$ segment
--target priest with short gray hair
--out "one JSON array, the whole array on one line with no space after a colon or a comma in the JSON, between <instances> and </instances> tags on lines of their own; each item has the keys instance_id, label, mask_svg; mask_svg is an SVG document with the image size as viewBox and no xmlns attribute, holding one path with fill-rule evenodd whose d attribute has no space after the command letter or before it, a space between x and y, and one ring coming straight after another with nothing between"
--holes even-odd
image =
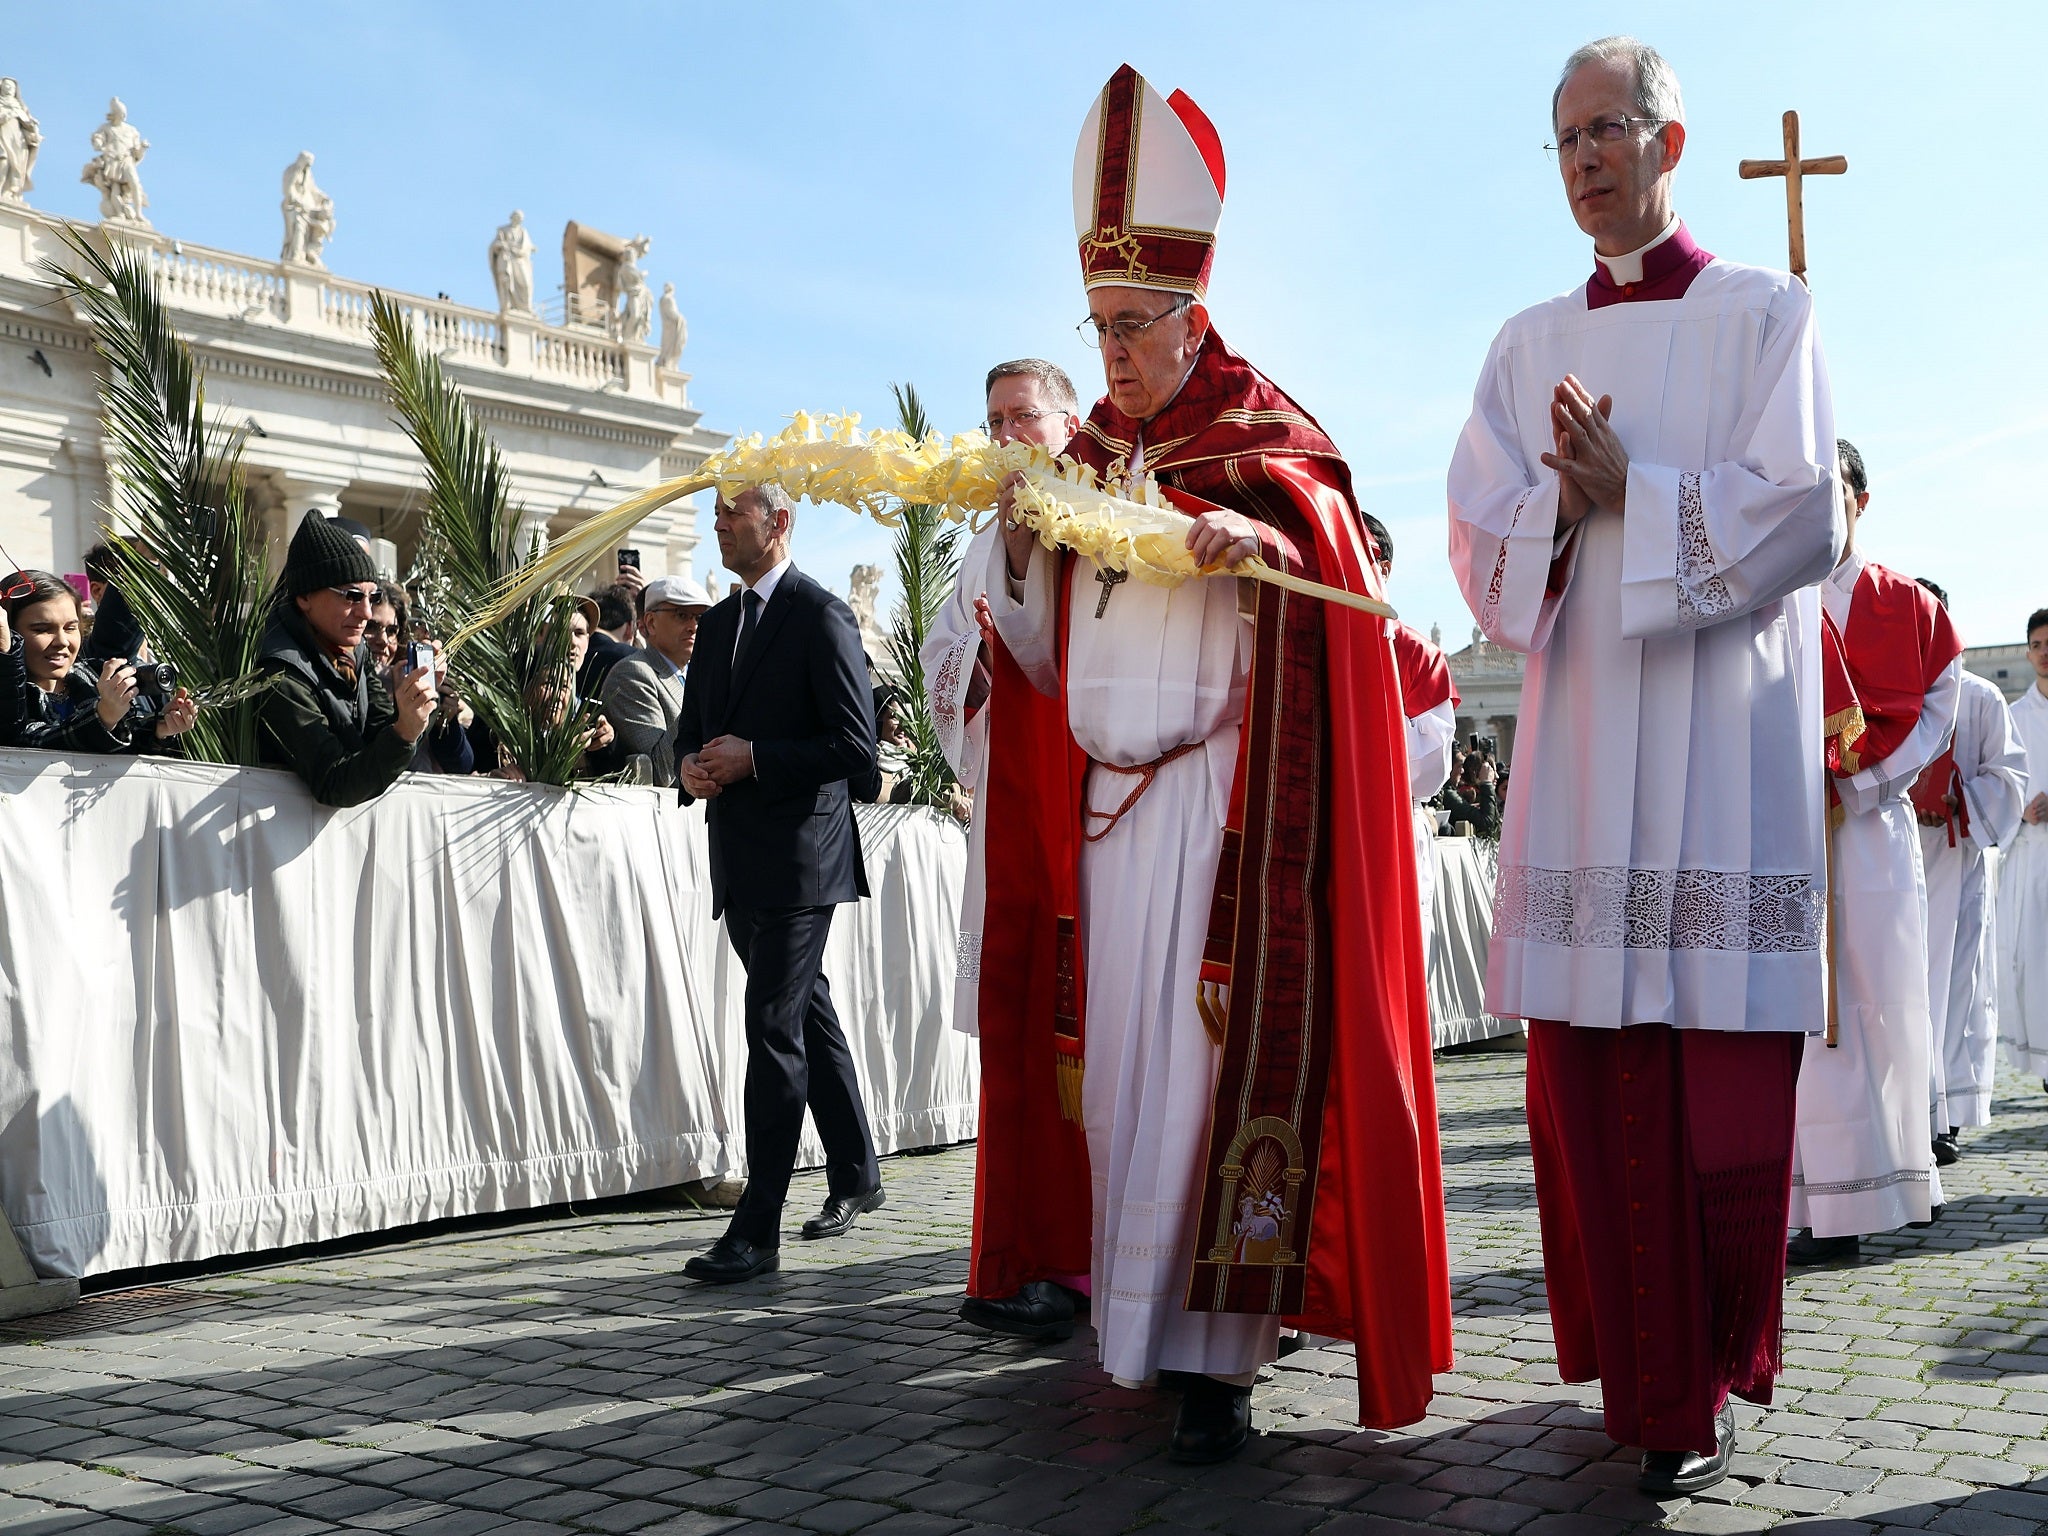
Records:
<instances>
[{"instance_id":1,"label":"priest with short gray hair","mask_svg":"<svg viewBox=\"0 0 2048 1536\"><path fill-rule=\"evenodd\" d=\"M1449 474L1450 555L1467 600L1488 638L1529 655L1524 711L1503 831L1487 1010L1529 1021L1528 1107L1551 1312L1562 1377L1600 1381L1608 1434L1643 1451L1639 1486L1656 1497L1695 1492L1725 1477L1734 1437L1729 1392L1767 1404L1777 1370L1795 1089L1805 1034L1822 1029L1825 877L1818 583L1842 552L1830 393L1807 290L1788 274L1720 260L1700 248L1673 210L1673 177L1686 145L1685 108L1670 65L1633 38L1602 38L1568 58L1553 99L1553 144L1569 210L1594 247L1590 279L1509 319L1491 346Z\"/></svg>"}]
</instances>

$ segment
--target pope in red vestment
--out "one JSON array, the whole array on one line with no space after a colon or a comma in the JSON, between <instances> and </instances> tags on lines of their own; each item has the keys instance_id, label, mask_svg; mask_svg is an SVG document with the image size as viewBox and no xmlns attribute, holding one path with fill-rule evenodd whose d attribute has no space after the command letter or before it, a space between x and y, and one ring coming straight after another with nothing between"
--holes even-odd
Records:
<instances>
[{"instance_id":1,"label":"pope in red vestment","mask_svg":"<svg viewBox=\"0 0 2048 1536\"><path fill-rule=\"evenodd\" d=\"M988 885L980 986L983 1104L971 1294L1006 1297L1026 1282L1095 1267L1095 1323L1111 1370L1141 1376L1174 1364L1175 1327L1136 1308L1120 1321L1116 1263L1176 1255L1174 1313L1197 1321L1183 1336L1247 1339L1228 1319L1258 1318L1357 1343L1360 1420L1385 1427L1421 1418L1451 1347L1448 1271L1398 672L1385 621L1221 574L1173 591L1176 615L1198 604L1201 647L1221 656L1230 699L1197 701L1217 718L1143 762L1085 750L1103 668L1104 614L1154 612L1158 592L1125 589L1072 554L998 549L986 582L998 620L989 775L977 813L988 817ZM1091 111L1077 163L1079 244L1110 385L1069 452L1111 482L1142 469L1198 520L1190 544L1220 567L1257 552L1269 565L1372 596L1381 590L1345 464L1318 424L1210 329L1202 304L1224 174L1215 130L1184 95L1163 98L1126 65ZM1105 908L1104 862L1142 817L1190 806L1183 873L1208 884L1143 893L1194 917L1170 975L1136 979L1132 1016L1088 1018L1088 1002L1162 916ZM1103 1115L1136 1113L1155 1088L1129 1044L1167 1037L1176 1062L1205 1062L1207 1127L1195 1126L1187 1168L1097 1163L1128 1150ZM1181 1460L1215 1460L1241 1445L1250 1373L1191 1381L1172 1445ZM1188 1194L1147 1246L1116 1224L1129 1177ZM1171 357L1163 389L1133 375ZM1152 1327L1154 1346L1111 1335ZM1201 825L1213 781L1217 822ZM1049 636L1038 656L1020 633Z\"/></svg>"}]
</instances>

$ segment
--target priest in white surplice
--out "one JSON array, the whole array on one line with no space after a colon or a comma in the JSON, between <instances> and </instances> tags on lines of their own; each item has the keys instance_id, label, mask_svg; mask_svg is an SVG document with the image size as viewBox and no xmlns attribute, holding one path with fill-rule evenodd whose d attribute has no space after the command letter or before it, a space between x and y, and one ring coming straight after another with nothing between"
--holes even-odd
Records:
<instances>
[{"instance_id":1,"label":"priest in white surplice","mask_svg":"<svg viewBox=\"0 0 2048 1536\"><path fill-rule=\"evenodd\" d=\"M1509 320L1491 346L1449 475L1450 557L1468 603L1489 638L1529 654L1489 955L1488 1011L1530 1021L1528 1101L1547 1285L1562 1376L1600 1380L1608 1434L1644 1450L1638 1486L1660 1497L1697 1490L1724 1477L1734 1438L1728 1392L1768 1403L1778 1365L1783 1224L1801 1043L1823 1023L1822 919L1825 883L1817 583L1841 550L1831 400L1808 293L1788 274L1727 262L1702 251L1672 211L1672 178L1686 140L1677 79L1660 55L1629 38L1582 47L1566 64L1552 110L1565 193L1596 257L1592 279Z\"/></svg>"},{"instance_id":2,"label":"priest in white surplice","mask_svg":"<svg viewBox=\"0 0 2048 1536\"><path fill-rule=\"evenodd\" d=\"M1931 1129L1937 1163L1945 1165L1958 1158L1961 1129L1989 1125L1996 1039L1991 1002L1993 983L1988 862L1990 850L2009 847L2020 827L2027 766L2025 750L1997 685L1967 669L1961 671L1956 723L1950 748L1924 770L1914 788L1928 901L1928 986L1934 1050ZM1920 582L1947 608L1946 593L1923 577Z\"/></svg>"},{"instance_id":3,"label":"priest in white surplice","mask_svg":"<svg viewBox=\"0 0 2048 1536\"><path fill-rule=\"evenodd\" d=\"M2024 743L2028 764L2023 825L2000 865L1996 899L1998 1031L2009 1061L2022 1074L2040 1078L2048 1091L2048 607L2028 617L2027 654L2036 679L2011 707L2012 720Z\"/></svg>"},{"instance_id":4,"label":"priest in white surplice","mask_svg":"<svg viewBox=\"0 0 2048 1536\"><path fill-rule=\"evenodd\" d=\"M920 656L939 744L961 785L977 795L988 780L994 682L1001 662L983 628L992 623L982 583L1001 544L998 523L993 519L970 538L954 591L931 626ZM990 370L985 381L986 430L994 441L1035 443L1057 453L1066 446L1081 422L1075 387L1063 369L1043 359L1029 358L1000 363ZM967 1297L960 1314L971 1325L1004 1335L1042 1341L1070 1337L1078 1308L1090 1285L1086 1271L1078 1268L1023 1282L1011 1295ZM987 871L988 822L985 796L972 815L958 932L954 1010L955 1029L980 1034L980 986ZM983 1114L1003 1112L1006 1100L998 1093L985 1095ZM1003 1146L1002 1136L982 1135L977 1144L982 1151ZM1040 1147L1038 1177L1046 1172ZM1087 1199L1087 1191L1079 1188L1073 1198Z\"/></svg>"},{"instance_id":5,"label":"priest in white surplice","mask_svg":"<svg viewBox=\"0 0 2048 1536\"><path fill-rule=\"evenodd\" d=\"M1922 770L1944 750L1954 727L1963 646L1938 601L1916 582L1866 557L1854 539L1869 499L1867 475L1857 448L1838 441L1840 492L1850 547L1819 591L1859 706L1863 729L1833 779L1834 1044L1810 1038L1801 1069L1790 1222L1799 1229L1787 1247L1791 1263L1809 1264L1856 1257L1860 1236L1931 1220L1942 1200L1928 1123L1933 1038L1927 979L1927 899L1910 789Z\"/></svg>"}]
</instances>

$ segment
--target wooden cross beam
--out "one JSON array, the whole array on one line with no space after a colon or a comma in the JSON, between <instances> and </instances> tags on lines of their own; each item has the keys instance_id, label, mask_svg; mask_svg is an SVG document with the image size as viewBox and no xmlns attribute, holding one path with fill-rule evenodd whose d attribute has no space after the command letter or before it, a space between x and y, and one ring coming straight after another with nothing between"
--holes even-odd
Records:
<instances>
[{"instance_id":1,"label":"wooden cross beam","mask_svg":"<svg viewBox=\"0 0 2048 1536\"><path fill-rule=\"evenodd\" d=\"M1784 159L1775 161L1743 159L1739 164L1739 174L1743 180L1783 175L1786 183L1790 271L1804 283L1806 279L1805 240L1803 217L1803 177L1810 175L1845 174L1849 167L1845 156L1834 156L1811 159L1800 159L1799 122L1796 110L1783 113Z\"/></svg>"}]
</instances>

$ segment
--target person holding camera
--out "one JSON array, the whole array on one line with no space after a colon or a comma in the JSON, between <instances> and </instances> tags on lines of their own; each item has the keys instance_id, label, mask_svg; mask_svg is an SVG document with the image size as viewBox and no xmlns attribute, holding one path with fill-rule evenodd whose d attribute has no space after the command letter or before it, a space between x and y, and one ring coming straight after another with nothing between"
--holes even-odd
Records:
<instances>
[{"instance_id":1,"label":"person holding camera","mask_svg":"<svg viewBox=\"0 0 2048 1536\"><path fill-rule=\"evenodd\" d=\"M364 546L315 510L308 514L291 541L271 619L260 646L259 667L277 680L260 698L260 746L264 762L296 771L319 802L336 808L357 805L381 795L410 765L438 704L432 656L409 655L394 692L388 689L364 636L379 595L377 572Z\"/></svg>"},{"instance_id":2,"label":"person holding camera","mask_svg":"<svg viewBox=\"0 0 2048 1536\"><path fill-rule=\"evenodd\" d=\"M370 660L382 675L387 689L395 695L414 656L415 644L432 656L439 702L432 722L415 751L411 771L458 776L470 775L474 770L474 756L464 720L462 699L448 680L439 646L423 638L414 639L416 631L423 637L425 627L412 624L406 593L393 583L381 583L364 633Z\"/></svg>"},{"instance_id":3,"label":"person holding camera","mask_svg":"<svg viewBox=\"0 0 2048 1536\"><path fill-rule=\"evenodd\" d=\"M23 570L8 581L0 633L0 744L72 753L119 754L174 750L173 742L197 720L197 706L168 665L111 657L97 669L81 660L82 605L75 590L54 573Z\"/></svg>"}]
</instances>

